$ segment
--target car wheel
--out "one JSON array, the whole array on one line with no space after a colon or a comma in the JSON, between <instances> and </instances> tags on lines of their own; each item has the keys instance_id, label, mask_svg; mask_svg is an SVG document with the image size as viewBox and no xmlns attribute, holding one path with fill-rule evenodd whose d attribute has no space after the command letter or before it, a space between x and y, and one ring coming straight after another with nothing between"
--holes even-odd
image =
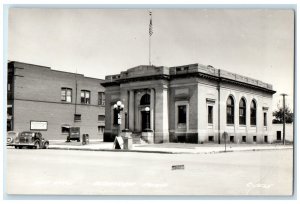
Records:
<instances>
[{"instance_id":1,"label":"car wheel","mask_svg":"<svg viewBox=\"0 0 300 204\"><path fill-rule=\"evenodd\" d=\"M48 149L49 145L49 143L47 142L45 142L43 148L44 149Z\"/></svg>"},{"instance_id":2,"label":"car wheel","mask_svg":"<svg viewBox=\"0 0 300 204\"><path fill-rule=\"evenodd\" d=\"M80 139L77 139L77 142L80 142Z\"/></svg>"},{"instance_id":3,"label":"car wheel","mask_svg":"<svg viewBox=\"0 0 300 204\"><path fill-rule=\"evenodd\" d=\"M34 143L35 149L39 149L40 147L40 143L37 141Z\"/></svg>"}]
</instances>

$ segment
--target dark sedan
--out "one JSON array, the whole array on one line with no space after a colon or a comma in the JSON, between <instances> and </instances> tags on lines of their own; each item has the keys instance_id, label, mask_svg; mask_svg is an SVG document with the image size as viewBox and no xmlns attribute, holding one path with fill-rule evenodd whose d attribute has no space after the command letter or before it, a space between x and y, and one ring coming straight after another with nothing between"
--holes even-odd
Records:
<instances>
[{"instance_id":1,"label":"dark sedan","mask_svg":"<svg viewBox=\"0 0 300 204\"><path fill-rule=\"evenodd\" d=\"M13 142L12 146L15 146L15 148L19 148L20 149L24 147L26 147L38 149L47 149L49 145L49 141L45 140L40 132L28 131L24 131L19 134L17 138L16 136L14 143Z\"/></svg>"}]
</instances>

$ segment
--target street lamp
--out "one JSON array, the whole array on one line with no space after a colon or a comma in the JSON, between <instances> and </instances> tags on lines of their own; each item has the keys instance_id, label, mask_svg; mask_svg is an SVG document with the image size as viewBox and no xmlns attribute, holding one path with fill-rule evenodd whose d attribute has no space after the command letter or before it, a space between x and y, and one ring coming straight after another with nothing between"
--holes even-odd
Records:
<instances>
[{"instance_id":1,"label":"street lamp","mask_svg":"<svg viewBox=\"0 0 300 204\"><path fill-rule=\"evenodd\" d=\"M150 127L149 122L149 114L150 108L148 107L145 108L146 114L146 129L144 130L149 131L150 129L150 128L149 125Z\"/></svg>"},{"instance_id":2,"label":"street lamp","mask_svg":"<svg viewBox=\"0 0 300 204\"><path fill-rule=\"evenodd\" d=\"M120 113L124 108L124 103L123 105L121 101L117 101L117 102L118 103L114 104L114 108L117 112L118 116L118 137L120 133L121 118L121 113Z\"/></svg>"}]
</instances>

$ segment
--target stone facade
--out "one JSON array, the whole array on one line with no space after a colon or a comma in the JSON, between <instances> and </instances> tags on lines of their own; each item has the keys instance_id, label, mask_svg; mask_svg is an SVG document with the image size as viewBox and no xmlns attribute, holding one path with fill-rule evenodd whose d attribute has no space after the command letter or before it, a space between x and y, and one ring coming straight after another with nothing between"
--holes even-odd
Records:
<instances>
[{"instance_id":1,"label":"stone facade","mask_svg":"<svg viewBox=\"0 0 300 204\"><path fill-rule=\"evenodd\" d=\"M105 124L105 110L104 102L99 104L98 93L105 92L104 87L100 84L104 80L86 77L80 74L71 73L53 70L47 67L17 62L10 62L8 65L8 96L7 100L8 114L8 130L23 131L28 131L31 127L32 121L39 122L47 122L47 130L36 130L41 132L46 139L51 140L65 140L67 135L63 128L69 126L80 127L80 134L89 134L90 138L99 140L103 139L103 132ZM89 102L85 103L81 102L81 90L89 91ZM71 90L70 101L65 100L62 95L65 89ZM82 118L75 120L75 113Z\"/></svg>"},{"instance_id":2,"label":"stone facade","mask_svg":"<svg viewBox=\"0 0 300 204\"><path fill-rule=\"evenodd\" d=\"M223 143L222 133L228 132L227 142L240 143L258 143L271 142L274 138L272 131L272 113L270 109L272 105L272 95L276 92L272 90L272 85L247 77L212 67L200 64L192 64L182 66L170 67L142 66L135 67L122 72L117 75L112 75L106 76L105 81L102 85L106 88L106 105L105 110L106 118L106 122L104 137L104 141L112 141L118 133L118 125L114 117L114 110L113 106L117 101L121 101L124 105L124 109L121 113L121 130L125 129L125 112L128 117L129 125L129 131L135 135L152 135L145 132L152 132L153 135L148 137L148 142L152 143L173 142L204 143ZM232 108L228 107L228 99L231 98L233 103ZM245 105L240 108L241 100L243 100ZM144 98L149 98L146 103L143 102ZM228 114L230 108L232 114ZM145 111L148 106L149 111Z\"/></svg>"}]
</instances>

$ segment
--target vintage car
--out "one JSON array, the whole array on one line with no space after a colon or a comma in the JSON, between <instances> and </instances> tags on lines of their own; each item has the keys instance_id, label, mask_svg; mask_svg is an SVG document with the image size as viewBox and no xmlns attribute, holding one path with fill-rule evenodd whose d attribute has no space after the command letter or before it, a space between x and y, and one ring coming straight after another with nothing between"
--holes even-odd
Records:
<instances>
[{"instance_id":1,"label":"vintage car","mask_svg":"<svg viewBox=\"0 0 300 204\"><path fill-rule=\"evenodd\" d=\"M7 134L7 146L11 146L14 142L15 138L18 136L19 132L13 131L8 131Z\"/></svg>"},{"instance_id":2,"label":"vintage car","mask_svg":"<svg viewBox=\"0 0 300 204\"><path fill-rule=\"evenodd\" d=\"M15 139L12 145L13 146L20 149L24 147L39 149L47 149L49 145L49 141L45 140L40 132L28 131L23 131L25 132L21 132Z\"/></svg>"}]
</instances>

